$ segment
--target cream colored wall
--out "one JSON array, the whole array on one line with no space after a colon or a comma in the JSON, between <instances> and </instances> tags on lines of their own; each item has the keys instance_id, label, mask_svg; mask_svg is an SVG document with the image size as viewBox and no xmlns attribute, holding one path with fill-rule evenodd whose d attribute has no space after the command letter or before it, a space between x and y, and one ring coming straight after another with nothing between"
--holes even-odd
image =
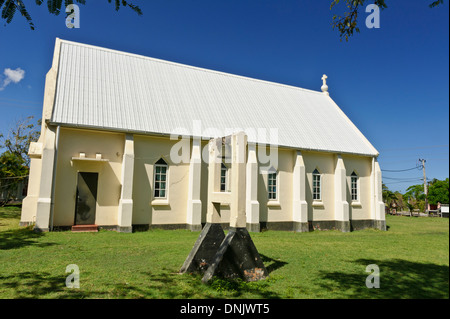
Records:
<instances>
[{"instance_id":1,"label":"cream colored wall","mask_svg":"<svg viewBox=\"0 0 450 319\"><path fill-rule=\"evenodd\" d=\"M258 174L258 199L260 206L260 222L267 222L292 221L292 176L294 164L294 150L278 149L278 174L277 178L278 188L278 200L272 201L268 200L268 174ZM261 163L258 157L258 167L267 166L267 163ZM267 154L269 154L269 149L267 149ZM257 147L257 152L260 150Z\"/></svg>"},{"instance_id":2,"label":"cream colored wall","mask_svg":"<svg viewBox=\"0 0 450 319\"><path fill-rule=\"evenodd\" d=\"M120 197L121 183L120 179L122 164L122 157L124 149L124 141L125 135L120 133L110 133L98 131L93 131L77 129L61 128L60 132L58 152L55 194L54 219L54 226L62 226L73 225L74 221L77 182L78 172L99 172L96 213L96 225L117 225L118 205ZM110 162L80 161L71 161L72 157L79 157L80 152L84 152L87 158L95 158L96 153L101 153L103 159L108 159Z\"/></svg>"},{"instance_id":3,"label":"cream colored wall","mask_svg":"<svg viewBox=\"0 0 450 319\"><path fill-rule=\"evenodd\" d=\"M208 160L207 156L208 152L208 144L209 140L202 140L201 143L202 156L201 167L201 193L200 198L202 202L202 213L201 222L205 224L207 220L207 216L208 186ZM221 223L229 223L230 219L230 205L221 205L220 207Z\"/></svg>"},{"instance_id":4,"label":"cream colored wall","mask_svg":"<svg viewBox=\"0 0 450 319\"><path fill-rule=\"evenodd\" d=\"M371 192L371 180L372 158L347 155L343 155L342 157L345 163L347 179L347 202L349 203L350 215L350 219L358 220L359 219L371 219L371 200L370 196ZM359 201L352 203L351 196L351 175L354 170L359 178Z\"/></svg>"},{"instance_id":5,"label":"cream colored wall","mask_svg":"<svg viewBox=\"0 0 450 319\"><path fill-rule=\"evenodd\" d=\"M22 204L21 223L35 223L36 219L37 202L39 195L39 190L41 171L42 160L39 156L39 158L30 158L30 169L28 186L27 191L27 196L23 200Z\"/></svg>"},{"instance_id":6,"label":"cream colored wall","mask_svg":"<svg viewBox=\"0 0 450 319\"><path fill-rule=\"evenodd\" d=\"M308 204L308 220L313 221L330 220L334 220L334 181L335 159L335 155L330 153L326 153L302 151L306 170L306 200ZM317 168L322 175L321 202L314 202L312 195L312 172Z\"/></svg>"},{"instance_id":7,"label":"cream colored wall","mask_svg":"<svg viewBox=\"0 0 450 319\"><path fill-rule=\"evenodd\" d=\"M334 174L336 162L336 155L331 153L306 151L302 151L304 161L306 170L306 182L305 189L308 206L308 220L313 221L335 220L334 209L335 202L334 191ZM279 169L278 183L279 187L279 200L269 204L267 192L268 188L267 175L259 174L258 179L258 200L260 204L260 221L265 222L292 221L292 184L294 160L296 152L292 150L280 148L278 161ZM370 219L371 209L370 193L371 157L345 155L343 158L346 169L347 177L347 198L350 208L350 219ZM312 173L316 168L322 173L322 200L319 202L314 202L312 198ZM351 205L350 181L350 176L354 169L360 178L360 200L358 204Z\"/></svg>"},{"instance_id":8,"label":"cream colored wall","mask_svg":"<svg viewBox=\"0 0 450 319\"><path fill-rule=\"evenodd\" d=\"M120 199L122 159L125 135L121 133L114 133L77 129L61 128L58 153L55 195L54 226L65 226L73 224L75 209L77 172L99 172L98 196L96 214L96 224L101 225L117 225L118 205ZM175 164L170 161L170 151L173 145L178 142L165 137L153 137L141 135L134 135L135 161L133 181L133 213L132 224L186 224L187 198L189 183L189 163ZM306 172L306 182L305 189L308 206L308 220L334 220L334 174L336 159L336 154L307 151L302 151ZM267 192L267 174L258 174L258 199L260 206L260 222L275 222L292 221L292 184L295 150L289 149L278 149L278 200L269 204ZM371 213L370 188L371 164L371 158L358 156L343 155L347 176L347 198L350 208L350 219L370 219ZM153 200L153 164L161 157L169 164L168 189L168 200ZM33 183L29 187L28 199L23 202L28 208L22 214L22 221L33 221L35 210L35 203L39 190L40 158L33 158L30 179ZM317 167L322 174L322 205L313 205L312 194L312 173ZM206 222L208 164L202 161L201 193L202 207L202 222ZM358 173L360 184L360 200L358 205L351 205L350 176L354 169ZM94 158L96 153L100 153L110 162L71 161L72 157L79 157L79 152L84 152L88 158ZM222 222L229 222L229 206L221 206ZM207 145L207 141L202 141L202 149Z\"/></svg>"},{"instance_id":9,"label":"cream colored wall","mask_svg":"<svg viewBox=\"0 0 450 319\"><path fill-rule=\"evenodd\" d=\"M133 192L133 224L148 224L152 225L171 224L186 224L187 201L189 174L189 163L179 164L173 164L170 159L170 151L173 145L178 142L164 137L154 137L139 135L134 135L135 158ZM153 197L153 173L154 163L158 161L162 157L169 166L168 175L168 196L167 200L155 200Z\"/></svg>"},{"instance_id":10,"label":"cream colored wall","mask_svg":"<svg viewBox=\"0 0 450 319\"><path fill-rule=\"evenodd\" d=\"M204 161L202 156L201 167L201 193L200 197L202 204L202 214L201 221L202 223L206 223L207 216L207 212L208 184L208 162ZM206 141L202 140L201 144L202 154L204 154L203 152L207 153L208 151L208 141ZM228 212L228 217L227 221L229 221L229 214Z\"/></svg>"}]
</instances>

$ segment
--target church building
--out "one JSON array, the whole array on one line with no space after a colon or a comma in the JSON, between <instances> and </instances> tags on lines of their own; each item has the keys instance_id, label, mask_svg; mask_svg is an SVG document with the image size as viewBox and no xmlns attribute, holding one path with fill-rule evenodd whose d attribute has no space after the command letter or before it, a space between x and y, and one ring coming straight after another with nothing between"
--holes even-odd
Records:
<instances>
[{"instance_id":1,"label":"church building","mask_svg":"<svg viewBox=\"0 0 450 319\"><path fill-rule=\"evenodd\" d=\"M304 232L319 229L337 229L345 232L366 228L387 229L381 191L381 172L377 159L379 153L330 97L324 74L321 92L191 66L74 42L56 39L52 66L46 77L41 134L38 141L31 143L29 151L31 162L27 197L23 200L21 225L32 225L39 231L85 228L102 228L125 232L153 228L201 230L206 221L208 194L208 143L211 138L225 137L237 132L245 132L247 140L245 166L245 201L247 230L255 232L265 229ZM230 159L224 146L220 175L220 192L230 192ZM220 209L221 222L225 227L230 219L229 208L225 203Z\"/></svg>"}]
</instances>

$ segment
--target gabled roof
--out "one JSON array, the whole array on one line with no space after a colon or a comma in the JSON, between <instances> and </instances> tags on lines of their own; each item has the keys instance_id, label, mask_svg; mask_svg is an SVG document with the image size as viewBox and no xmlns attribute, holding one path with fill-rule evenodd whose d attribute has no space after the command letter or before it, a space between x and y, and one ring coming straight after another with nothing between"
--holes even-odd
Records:
<instances>
[{"instance_id":1,"label":"gabled roof","mask_svg":"<svg viewBox=\"0 0 450 319\"><path fill-rule=\"evenodd\" d=\"M248 142L273 143L281 146L299 149L377 156L378 152L347 117L328 95L324 93L180 64L63 40L58 40L56 45L60 45L56 91L52 115L50 120L52 124L150 134L166 134L177 133L194 136L211 137L223 136L238 130L247 130ZM270 129L278 129L278 141L272 139L275 135ZM266 129L265 134L257 134L259 129ZM216 129L216 134L209 128Z\"/></svg>"}]
</instances>

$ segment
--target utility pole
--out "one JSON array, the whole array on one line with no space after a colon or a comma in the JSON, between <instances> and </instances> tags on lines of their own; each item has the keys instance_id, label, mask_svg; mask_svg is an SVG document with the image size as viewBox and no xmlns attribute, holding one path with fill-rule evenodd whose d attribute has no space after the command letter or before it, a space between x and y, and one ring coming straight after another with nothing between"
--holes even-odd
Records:
<instances>
[{"instance_id":1,"label":"utility pole","mask_svg":"<svg viewBox=\"0 0 450 319\"><path fill-rule=\"evenodd\" d=\"M426 160L424 159L420 159L418 160L422 163L423 175L424 185L425 203L425 213L428 214L428 190L426 176L425 164Z\"/></svg>"}]
</instances>

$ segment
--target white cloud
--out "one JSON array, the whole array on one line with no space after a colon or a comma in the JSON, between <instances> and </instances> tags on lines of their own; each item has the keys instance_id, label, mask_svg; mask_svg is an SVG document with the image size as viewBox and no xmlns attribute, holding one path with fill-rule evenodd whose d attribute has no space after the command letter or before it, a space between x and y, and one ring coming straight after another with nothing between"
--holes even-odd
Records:
<instances>
[{"instance_id":1,"label":"white cloud","mask_svg":"<svg viewBox=\"0 0 450 319\"><path fill-rule=\"evenodd\" d=\"M6 78L4 79L2 84L0 87L0 91L4 90L10 83L19 83L25 76L25 72L24 70L20 68L16 68L15 70L9 69L11 68L7 68L4 70L4 74Z\"/></svg>"}]
</instances>

